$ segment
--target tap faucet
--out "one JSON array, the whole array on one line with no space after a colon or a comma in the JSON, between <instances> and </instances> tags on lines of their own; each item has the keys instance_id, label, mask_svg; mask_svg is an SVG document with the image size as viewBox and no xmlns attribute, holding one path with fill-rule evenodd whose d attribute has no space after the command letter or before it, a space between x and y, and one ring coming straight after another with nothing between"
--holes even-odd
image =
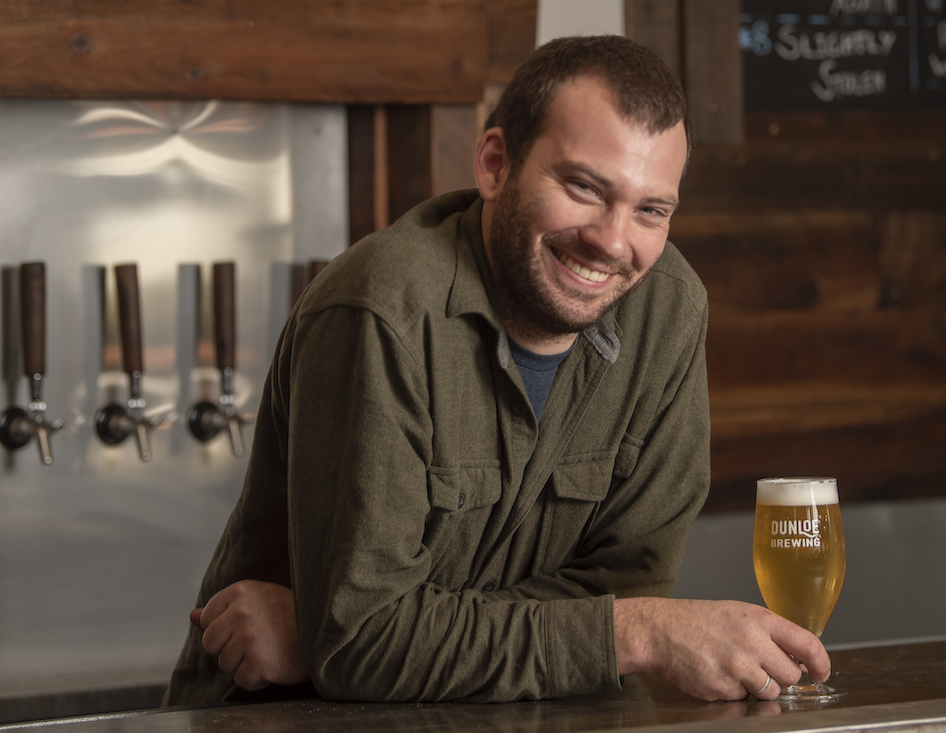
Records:
<instances>
[{"instance_id":1,"label":"tap faucet","mask_svg":"<svg viewBox=\"0 0 946 733\"><path fill-rule=\"evenodd\" d=\"M44 262L27 262L20 265L20 285L24 366L24 373L30 381L31 398L27 410L17 406L11 406L0 415L0 442L9 449L19 449L35 437L42 464L51 465L53 460L50 442L50 435L68 424L63 420L49 421L46 416L47 405L43 398L43 379L45 374L46 288L46 271Z\"/></svg>"},{"instance_id":2,"label":"tap faucet","mask_svg":"<svg viewBox=\"0 0 946 733\"><path fill-rule=\"evenodd\" d=\"M146 403L141 390L141 381L144 371L142 349L140 306L137 271L136 264L115 265L123 362L123 367L129 378L129 398L124 405L113 403L103 406L96 415L96 431L100 439L108 445L120 445L131 433L135 434L141 460L150 461L152 457L150 431L162 422L162 418L152 418L145 415Z\"/></svg>"},{"instance_id":3,"label":"tap faucet","mask_svg":"<svg viewBox=\"0 0 946 733\"><path fill-rule=\"evenodd\" d=\"M240 457L245 453L242 436L242 426L253 421L253 415L238 413L233 386L233 378L235 369L236 335L235 308L235 264L231 262L220 262L213 265L214 328L217 366L221 377L221 392L217 404L207 401L201 401L192 406L188 412L188 426L193 436L202 442L208 442L223 430L228 430L233 455Z\"/></svg>"}]
</instances>

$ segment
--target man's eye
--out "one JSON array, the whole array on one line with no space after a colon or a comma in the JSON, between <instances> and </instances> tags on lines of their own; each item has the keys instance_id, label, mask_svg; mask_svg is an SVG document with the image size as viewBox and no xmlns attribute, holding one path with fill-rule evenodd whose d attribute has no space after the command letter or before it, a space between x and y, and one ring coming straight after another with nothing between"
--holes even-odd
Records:
<instances>
[{"instance_id":1,"label":"man's eye","mask_svg":"<svg viewBox=\"0 0 946 733\"><path fill-rule=\"evenodd\" d=\"M583 194L597 195L595 189L590 185L582 181L578 180L574 180L570 182L571 186L579 192Z\"/></svg>"},{"instance_id":2,"label":"man's eye","mask_svg":"<svg viewBox=\"0 0 946 733\"><path fill-rule=\"evenodd\" d=\"M662 209L653 208L649 207L642 208L643 213L656 218L669 218L669 214Z\"/></svg>"}]
</instances>

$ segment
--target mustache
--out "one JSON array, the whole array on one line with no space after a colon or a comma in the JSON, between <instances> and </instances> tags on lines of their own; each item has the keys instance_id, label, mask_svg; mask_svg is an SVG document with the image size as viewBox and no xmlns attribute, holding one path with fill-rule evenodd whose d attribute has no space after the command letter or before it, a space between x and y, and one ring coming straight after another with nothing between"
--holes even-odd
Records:
<instances>
[{"instance_id":1,"label":"mustache","mask_svg":"<svg viewBox=\"0 0 946 733\"><path fill-rule=\"evenodd\" d=\"M563 232L548 233L542 237L542 242L563 254L578 258L587 264L590 268L613 273L630 279L638 275L638 270L619 259L602 259L599 250L583 241L577 234L571 234Z\"/></svg>"}]
</instances>

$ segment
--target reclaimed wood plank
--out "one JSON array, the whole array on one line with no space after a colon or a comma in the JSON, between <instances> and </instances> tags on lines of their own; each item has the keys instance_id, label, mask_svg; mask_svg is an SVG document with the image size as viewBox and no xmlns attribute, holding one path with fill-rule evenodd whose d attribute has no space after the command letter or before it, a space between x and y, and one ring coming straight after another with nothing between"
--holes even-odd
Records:
<instances>
[{"instance_id":1,"label":"reclaimed wood plank","mask_svg":"<svg viewBox=\"0 0 946 733\"><path fill-rule=\"evenodd\" d=\"M89 0L81 4L62 2L0 4L0 96L92 98L182 98L359 103L475 103L482 99L486 69L486 14L483 0L300 0L284 3L245 0L241 2L156 0L122 3Z\"/></svg>"},{"instance_id":2,"label":"reclaimed wood plank","mask_svg":"<svg viewBox=\"0 0 946 733\"><path fill-rule=\"evenodd\" d=\"M713 435L711 451L713 485L704 511L752 511L754 504L755 480L766 476L791 475L825 475L838 477L842 501L846 504L861 501L885 501L946 496L946 461L942 447L946 441L946 409L893 421L856 426L827 427L804 430L740 434L732 436Z\"/></svg>"},{"instance_id":3,"label":"reclaimed wood plank","mask_svg":"<svg viewBox=\"0 0 946 733\"><path fill-rule=\"evenodd\" d=\"M767 140L754 139L741 146L696 147L693 151L687 173L681 185L682 210L691 213L738 209L748 211L873 209L879 211L904 209L942 211L946 197L946 146L933 139L909 135L892 138L840 142L833 137L814 136L805 142L780 136Z\"/></svg>"},{"instance_id":4,"label":"reclaimed wood plank","mask_svg":"<svg viewBox=\"0 0 946 733\"><path fill-rule=\"evenodd\" d=\"M940 385L946 382L946 313L936 307L925 310L880 310L873 312L768 311L759 313L713 313L711 304L707 356L712 391L767 385L792 389L808 383L875 386L907 382Z\"/></svg>"},{"instance_id":5,"label":"reclaimed wood plank","mask_svg":"<svg viewBox=\"0 0 946 733\"><path fill-rule=\"evenodd\" d=\"M771 212L683 214L674 217L670 236L700 276L707 288L714 316L729 311L754 311L808 308L822 310L875 310L883 300L884 274L881 263L881 241L871 211L783 211Z\"/></svg>"}]
</instances>

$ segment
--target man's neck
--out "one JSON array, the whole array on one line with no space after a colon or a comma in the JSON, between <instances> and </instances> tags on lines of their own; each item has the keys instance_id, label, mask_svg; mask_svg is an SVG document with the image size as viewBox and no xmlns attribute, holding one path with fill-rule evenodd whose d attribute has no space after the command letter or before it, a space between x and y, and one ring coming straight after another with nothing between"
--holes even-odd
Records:
<instances>
[{"instance_id":1,"label":"man's neck","mask_svg":"<svg viewBox=\"0 0 946 733\"><path fill-rule=\"evenodd\" d=\"M503 323L509 337L524 348L541 355L552 355L567 352L573 345L577 337L577 333L558 335L552 335L535 333L533 329L522 329L515 321L509 320Z\"/></svg>"}]
</instances>

